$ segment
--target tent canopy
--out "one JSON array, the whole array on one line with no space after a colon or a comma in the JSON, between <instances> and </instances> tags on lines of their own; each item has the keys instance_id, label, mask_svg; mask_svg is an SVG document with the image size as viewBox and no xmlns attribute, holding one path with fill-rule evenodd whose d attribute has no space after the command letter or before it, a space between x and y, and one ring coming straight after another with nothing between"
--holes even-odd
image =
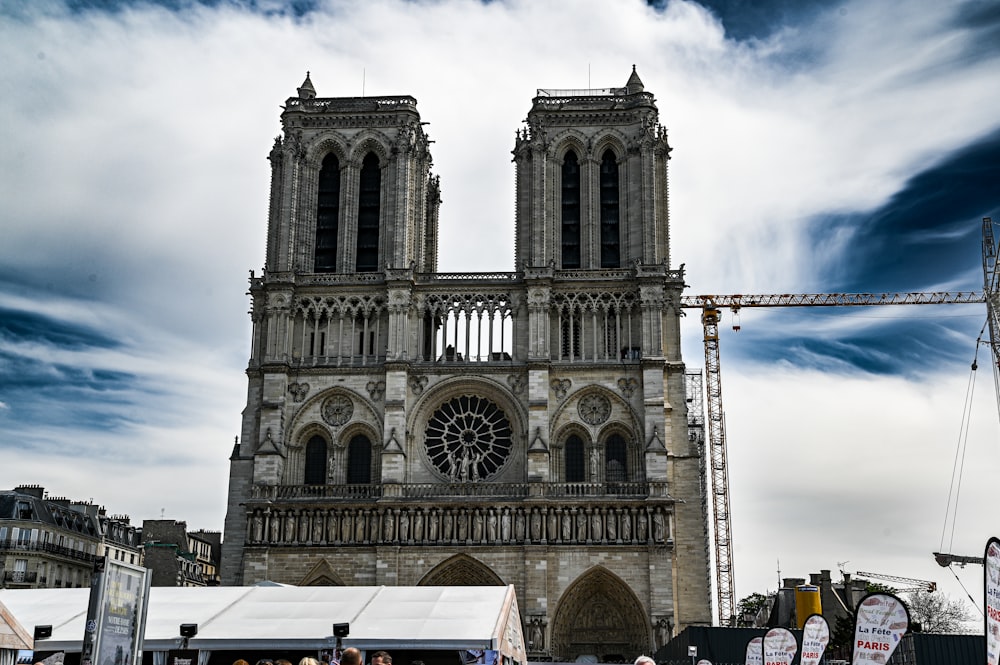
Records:
<instances>
[{"instance_id":1,"label":"tent canopy","mask_svg":"<svg viewBox=\"0 0 1000 665\"><path fill-rule=\"evenodd\" d=\"M150 592L143 650L160 651L181 648L180 624L198 624L198 634L187 642L190 649L215 650L250 648L328 649L334 647L333 623L349 623L349 635L342 640L343 645L367 649L491 649L521 664L527 661L513 586L465 587L324 587L256 586L252 587L153 587ZM36 650L80 652L89 598L89 589L0 590L0 600L26 629L38 625L52 625L52 637L36 645Z\"/></svg>"}]
</instances>

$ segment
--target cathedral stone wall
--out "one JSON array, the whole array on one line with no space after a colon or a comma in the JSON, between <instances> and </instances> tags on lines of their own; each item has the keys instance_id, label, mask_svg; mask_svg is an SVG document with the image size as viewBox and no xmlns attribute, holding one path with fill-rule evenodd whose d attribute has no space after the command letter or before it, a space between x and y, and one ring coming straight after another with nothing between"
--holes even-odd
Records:
<instances>
[{"instance_id":1,"label":"cathedral stone wall","mask_svg":"<svg viewBox=\"0 0 1000 665\"><path fill-rule=\"evenodd\" d=\"M438 178L431 173L430 143L412 97L320 98L308 78L283 108L283 132L271 150L272 181L266 269L250 280L253 332L242 433L233 450L222 569L225 584L249 584L263 580L302 585L514 584L534 657L570 661L582 655L631 660L686 626L711 623L704 451L689 408L688 372L681 357L679 319L684 273L670 266L666 175L670 149L654 101L634 71L625 87L584 91L539 91L523 128L516 133L515 271L497 273L437 273Z\"/></svg>"}]
</instances>

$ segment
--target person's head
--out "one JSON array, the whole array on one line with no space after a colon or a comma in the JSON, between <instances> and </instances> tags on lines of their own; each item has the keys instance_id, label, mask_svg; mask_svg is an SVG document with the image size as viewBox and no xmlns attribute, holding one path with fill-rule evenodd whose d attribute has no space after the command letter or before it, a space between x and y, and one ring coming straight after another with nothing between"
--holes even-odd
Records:
<instances>
[{"instance_id":1,"label":"person's head","mask_svg":"<svg viewBox=\"0 0 1000 665\"><path fill-rule=\"evenodd\" d=\"M361 653L357 648L351 647L344 650L341 655L340 661L340 665L362 665L362 658Z\"/></svg>"},{"instance_id":2,"label":"person's head","mask_svg":"<svg viewBox=\"0 0 1000 665\"><path fill-rule=\"evenodd\" d=\"M652 657L644 655L639 655L634 662L634 665L656 665L655 661Z\"/></svg>"},{"instance_id":3,"label":"person's head","mask_svg":"<svg viewBox=\"0 0 1000 665\"><path fill-rule=\"evenodd\" d=\"M311 657L307 656L300 659L300 660L298 665L320 665L316 658Z\"/></svg>"},{"instance_id":4,"label":"person's head","mask_svg":"<svg viewBox=\"0 0 1000 665\"><path fill-rule=\"evenodd\" d=\"M256 665L274 665L272 659L268 659L264 658L266 659L259 659L256 663Z\"/></svg>"},{"instance_id":5,"label":"person's head","mask_svg":"<svg viewBox=\"0 0 1000 665\"><path fill-rule=\"evenodd\" d=\"M371 665L392 665L392 658L387 652L383 651L377 651L372 654L371 661Z\"/></svg>"}]
</instances>

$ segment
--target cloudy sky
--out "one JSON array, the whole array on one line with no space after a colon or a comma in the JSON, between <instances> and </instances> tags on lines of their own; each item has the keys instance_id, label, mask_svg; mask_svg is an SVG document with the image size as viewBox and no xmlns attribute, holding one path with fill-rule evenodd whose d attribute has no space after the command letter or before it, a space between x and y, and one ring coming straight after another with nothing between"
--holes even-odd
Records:
<instances>
[{"instance_id":1,"label":"cloudy sky","mask_svg":"<svg viewBox=\"0 0 1000 665\"><path fill-rule=\"evenodd\" d=\"M239 431L249 345L247 271L262 268L269 181L267 154L279 129L280 106L309 72L320 96L412 94L428 127L442 190L440 267L444 270L510 270L513 262L513 138L537 89L623 86L634 64L657 103L674 148L671 170L672 264L685 264L690 294L972 290L982 287L980 218L1000 213L1000 6L991 1L796 0L606 1L195 0L0 0L0 450L0 487L41 484L54 496L91 500L137 521L164 516L204 529L222 529L230 451ZM986 313L983 305L743 310L738 333L722 325L722 381L727 423L737 597L776 588L778 578L827 569L865 570L936 581L954 599L966 596L955 576L932 563L932 550L980 555L989 535L1000 535L994 492L1000 472L1000 424L987 347L978 346L979 372L970 372ZM691 310L685 321L685 357L690 367L704 366L698 313ZM954 522L945 518L958 449L962 483ZM957 573L975 598L981 598L981 569Z\"/></svg>"}]
</instances>

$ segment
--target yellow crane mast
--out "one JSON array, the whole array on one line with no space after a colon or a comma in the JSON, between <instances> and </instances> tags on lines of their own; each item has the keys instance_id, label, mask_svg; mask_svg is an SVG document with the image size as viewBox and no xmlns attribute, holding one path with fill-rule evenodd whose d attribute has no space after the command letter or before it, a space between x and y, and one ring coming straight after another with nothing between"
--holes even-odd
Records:
<instances>
[{"instance_id":1,"label":"yellow crane mast","mask_svg":"<svg viewBox=\"0 0 1000 665\"><path fill-rule=\"evenodd\" d=\"M718 323L721 308L728 308L735 314L745 307L863 306L982 303L986 300L982 292L963 291L957 292L860 293L766 294L697 295L681 297L681 307L701 309L705 353L706 427L710 452L711 488L712 495L718 618L720 625L735 625L735 581L732 556L732 534L730 511L727 448L722 397ZM995 344L994 352L999 353Z\"/></svg>"}]
</instances>

